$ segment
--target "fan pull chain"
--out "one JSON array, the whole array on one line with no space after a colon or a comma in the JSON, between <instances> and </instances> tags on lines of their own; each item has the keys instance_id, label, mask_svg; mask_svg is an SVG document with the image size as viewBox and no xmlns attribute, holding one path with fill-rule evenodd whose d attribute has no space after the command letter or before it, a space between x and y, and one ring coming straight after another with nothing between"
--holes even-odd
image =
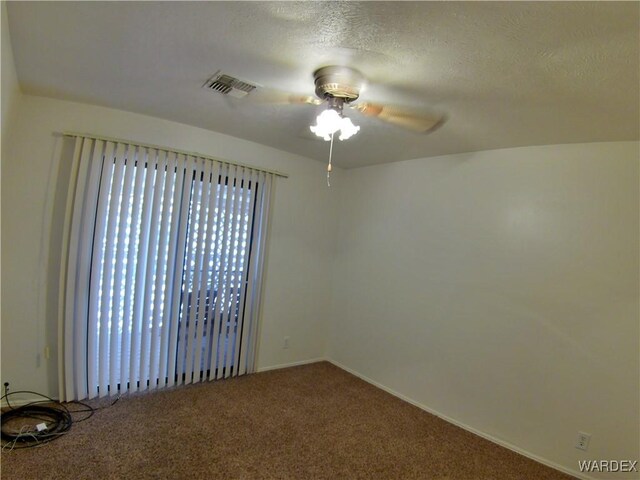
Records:
<instances>
[{"instance_id":1,"label":"fan pull chain","mask_svg":"<svg viewBox=\"0 0 640 480\"><path fill-rule=\"evenodd\" d=\"M329 162L327 168L327 186L331 188L330 179L330 174L332 171L332 153L333 145L334 135L332 132L331 136L330 147L329 158Z\"/></svg>"}]
</instances>

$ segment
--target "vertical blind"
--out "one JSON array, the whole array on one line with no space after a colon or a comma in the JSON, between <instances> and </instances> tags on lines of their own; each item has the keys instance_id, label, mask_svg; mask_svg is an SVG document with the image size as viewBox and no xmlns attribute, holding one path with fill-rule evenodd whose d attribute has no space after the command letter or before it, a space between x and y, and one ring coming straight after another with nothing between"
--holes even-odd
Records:
<instances>
[{"instance_id":1,"label":"vertical blind","mask_svg":"<svg viewBox=\"0 0 640 480\"><path fill-rule=\"evenodd\" d=\"M273 174L248 167L229 164L188 154L127 143L78 136L75 141L73 176L68 200L69 222L64 289L63 339L64 361L61 384L65 400L100 397L117 392L145 390L241 375L252 370L270 194Z\"/></svg>"}]
</instances>

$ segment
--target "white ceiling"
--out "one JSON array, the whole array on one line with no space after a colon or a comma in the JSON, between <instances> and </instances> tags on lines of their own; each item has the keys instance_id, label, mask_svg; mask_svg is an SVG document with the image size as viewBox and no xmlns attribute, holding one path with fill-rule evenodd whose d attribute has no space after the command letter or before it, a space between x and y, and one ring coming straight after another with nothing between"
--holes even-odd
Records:
<instances>
[{"instance_id":1,"label":"white ceiling","mask_svg":"<svg viewBox=\"0 0 640 480\"><path fill-rule=\"evenodd\" d=\"M247 100L234 100L200 87L217 70L270 88L313 95L312 71L321 66L340 63L360 69L371 81L360 99L447 113L448 121L431 135L420 135L348 112L361 129L358 135L334 147L334 163L346 168L444 154L529 145L639 139L639 33L640 3L634 2L160 2L8 2L8 16L18 76L23 92L113 107L194 125L326 161L329 145L306 134L318 107L261 105Z\"/></svg>"}]
</instances>

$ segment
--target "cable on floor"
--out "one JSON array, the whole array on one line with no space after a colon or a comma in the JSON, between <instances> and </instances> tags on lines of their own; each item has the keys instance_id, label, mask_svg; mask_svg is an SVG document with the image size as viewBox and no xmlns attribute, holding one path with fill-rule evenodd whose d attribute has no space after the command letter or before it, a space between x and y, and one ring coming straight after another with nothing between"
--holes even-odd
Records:
<instances>
[{"instance_id":1,"label":"cable on floor","mask_svg":"<svg viewBox=\"0 0 640 480\"><path fill-rule=\"evenodd\" d=\"M78 423L87 420L97 411L108 407L95 408L87 404L79 401L69 402L64 404L38 392L28 391L17 391L4 394L0 399L7 402L8 410L2 412L1 427L2 451L9 450L38 447L57 439L69 432L73 423ZM43 398L18 407L13 407L9 401L9 396L18 394L27 394L36 395ZM119 395L109 406L113 405L120 399ZM80 419L74 415L81 415Z\"/></svg>"}]
</instances>

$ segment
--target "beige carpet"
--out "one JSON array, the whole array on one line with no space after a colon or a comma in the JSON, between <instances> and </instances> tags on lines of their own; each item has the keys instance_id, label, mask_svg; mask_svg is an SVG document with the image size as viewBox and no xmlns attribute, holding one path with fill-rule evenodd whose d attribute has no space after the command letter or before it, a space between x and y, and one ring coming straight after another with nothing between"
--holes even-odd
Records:
<instances>
[{"instance_id":1,"label":"beige carpet","mask_svg":"<svg viewBox=\"0 0 640 480\"><path fill-rule=\"evenodd\" d=\"M2 479L370 479L562 479L571 478L447 423L368 384L328 363L324 362L155 393L124 397L117 404L98 412L88 421L75 424L69 433L58 440L42 447L2 453Z\"/></svg>"}]
</instances>

